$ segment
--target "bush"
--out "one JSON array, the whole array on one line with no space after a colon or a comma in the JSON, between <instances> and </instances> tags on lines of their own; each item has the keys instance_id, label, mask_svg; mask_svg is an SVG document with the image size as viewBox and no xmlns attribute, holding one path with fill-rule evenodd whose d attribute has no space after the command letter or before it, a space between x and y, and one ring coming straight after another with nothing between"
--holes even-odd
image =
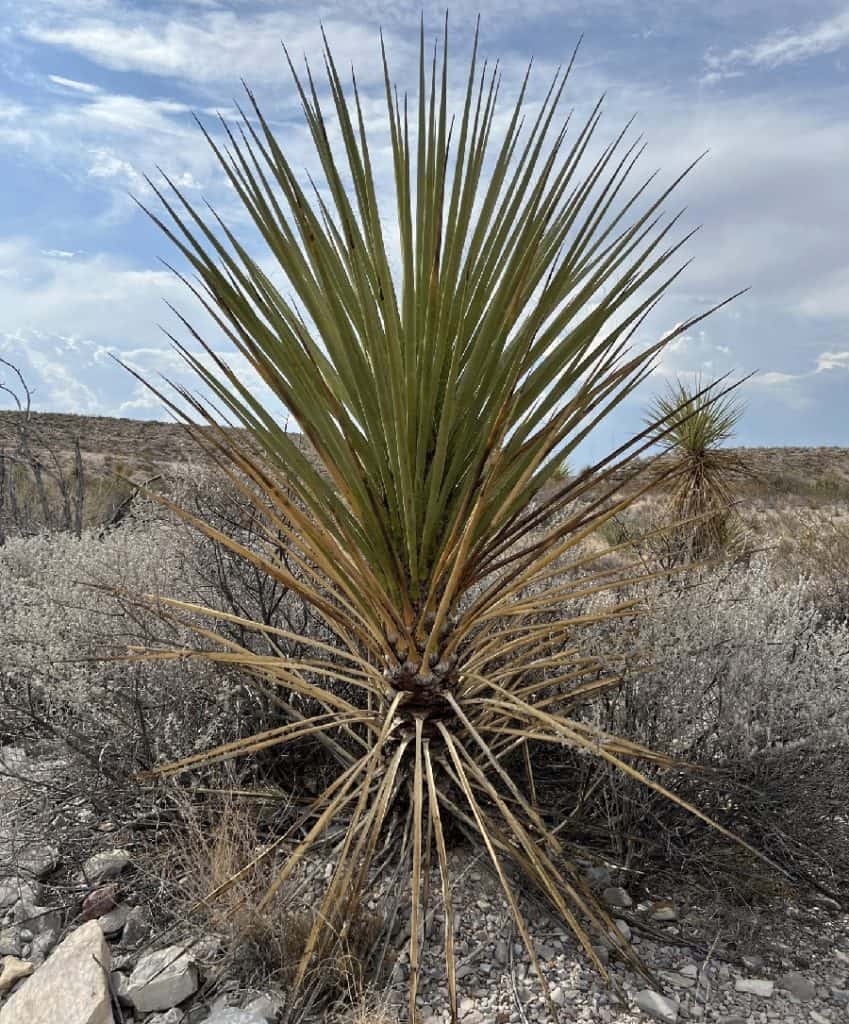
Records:
<instances>
[{"instance_id":1,"label":"bush","mask_svg":"<svg viewBox=\"0 0 849 1024\"><path fill-rule=\"evenodd\" d=\"M192 581L184 576L183 533L163 517L147 510L120 529L102 534L85 530L79 539L67 532L10 539L0 550L0 643L5 655L0 680L4 739L47 734L63 738L83 755L118 773L133 771L219 737L225 702L229 702L220 672L194 659L178 665L104 660L104 656L125 654L128 644L183 642L189 635L122 596L100 588L120 588L130 594L164 590L191 597Z\"/></svg>"},{"instance_id":2,"label":"bush","mask_svg":"<svg viewBox=\"0 0 849 1024\"><path fill-rule=\"evenodd\" d=\"M849 880L849 857L847 853L849 784L849 623L827 615L820 606L821 581L814 575L787 578L783 569L762 554L747 568L740 565L689 576L687 580L659 579L644 594L646 609L619 638L630 659L625 686L591 709L596 723L611 732L638 739L703 769L666 777L660 780L770 855L793 879L825 885L827 891L845 891ZM702 868L709 861L713 885L730 884L741 871L750 887L756 879L762 895L774 892L775 878L766 887L765 874L738 851L717 847L706 830L656 795L609 775L583 778L584 785L601 785L603 813L617 819L612 834L628 835L614 852L624 858L659 853L667 866L678 857ZM610 635L596 638L599 648L610 645Z\"/></svg>"}]
</instances>

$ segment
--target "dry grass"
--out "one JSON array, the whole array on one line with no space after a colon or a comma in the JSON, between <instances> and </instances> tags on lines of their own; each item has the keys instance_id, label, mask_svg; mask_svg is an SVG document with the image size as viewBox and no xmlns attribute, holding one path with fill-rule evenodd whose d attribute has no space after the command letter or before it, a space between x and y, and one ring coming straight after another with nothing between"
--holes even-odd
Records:
<instances>
[{"instance_id":1,"label":"dry grass","mask_svg":"<svg viewBox=\"0 0 849 1024\"><path fill-rule=\"evenodd\" d=\"M264 860L251 872L242 871L264 848L264 841L283 830L289 809L275 800L257 800L237 792L219 791L201 803L176 793L181 821L178 833L158 858L157 872L164 878L164 892L178 905L180 916L189 918L206 933L221 937L228 977L238 977L244 984L288 991L316 920L310 897L314 879L323 875L320 864L291 885L282 888L262 913L257 908L276 874L274 860ZM311 971L299 995L300 1002L311 1006L341 1004L361 1014L345 1020L379 1023L370 993L381 972L374 969L385 926L383 915L360 906L353 909L344 937L325 934ZM212 900L207 898L213 891L220 893Z\"/></svg>"}]
</instances>

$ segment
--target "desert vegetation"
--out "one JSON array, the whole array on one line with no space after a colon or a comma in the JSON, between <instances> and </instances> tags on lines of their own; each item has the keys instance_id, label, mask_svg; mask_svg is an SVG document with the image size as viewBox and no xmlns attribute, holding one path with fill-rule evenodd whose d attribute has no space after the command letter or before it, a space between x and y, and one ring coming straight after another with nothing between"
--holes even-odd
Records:
<instances>
[{"instance_id":1,"label":"desert vegetation","mask_svg":"<svg viewBox=\"0 0 849 1024\"><path fill-rule=\"evenodd\" d=\"M230 950L229 969L276 987L281 1021L382 1012L379 994L403 982L406 1020L419 1018L425 969L443 972L446 1016L459 1021L463 995L457 948L468 855L487 872L541 993L541 1019L558 1019L529 908L542 907L622 1000L622 969L658 984L596 881L616 871L689 880L726 907L813 892L839 909L849 880L846 813L849 719L849 529L839 486L795 528L789 514L735 506L757 478L727 445L741 409L721 385L679 386L656 400L645 429L595 465L572 475L567 462L590 431L647 379L661 348L708 313L701 312L649 347L631 344L644 319L679 273L675 219L662 219L673 185L651 200L636 170L640 147L622 131L587 164L598 108L568 143L558 106L569 69L523 128L524 87L495 143L497 73L479 69L473 50L462 107L451 127L446 47L430 59L422 44L415 112L397 97L383 53L397 221L398 268L384 224L357 87L346 93L329 48L324 52L334 131L311 76L291 71L326 182L309 196L251 94L239 133L222 121L227 146L206 138L296 297L289 300L222 221L196 212L175 183L153 188L165 212L149 211L186 262L185 284L293 419L294 435L182 316L186 341L174 341L211 397L184 390L159 395L182 422L191 463L126 472L120 514L82 515L85 471L79 442L69 471L57 454L49 492L28 407L16 410L14 472L26 472L35 496L25 516L17 476L0 552L2 742L65 750L92 800L116 827L151 829L140 866L165 925L184 937L188 914Z\"/></svg>"}]
</instances>

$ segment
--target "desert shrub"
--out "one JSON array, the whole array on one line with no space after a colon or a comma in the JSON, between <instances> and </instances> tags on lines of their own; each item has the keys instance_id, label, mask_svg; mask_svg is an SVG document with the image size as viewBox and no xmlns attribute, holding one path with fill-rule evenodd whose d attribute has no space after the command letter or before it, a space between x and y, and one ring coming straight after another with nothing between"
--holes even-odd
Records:
<instances>
[{"instance_id":1,"label":"desert shrub","mask_svg":"<svg viewBox=\"0 0 849 1024\"><path fill-rule=\"evenodd\" d=\"M810 577L785 581L765 557L758 557L749 570L726 568L679 580L659 580L645 589L645 612L632 621L630 641L646 665L630 683L628 700L612 697L609 706L619 728L632 735L638 734L684 758L705 762L749 759L775 748L803 745L821 749L849 737L849 627L829 619L816 607L816 588Z\"/></svg>"},{"instance_id":2,"label":"desert shrub","mask_svg":"<svg viewBox=\"0 0 849 1024\"><path fill-rule=\"evenodd\" d=\"M849 520L844 509L828 513L819 511L797 512L781 519L778 545L774 545L770 555L776 576L787 582L804 578L813 603L824 616L845 622L849 621Z\"/></svg>"},{"instance_id":3,"label":"desert shrub","mask_svg":"<svg viewBox=\"0 0 849 1024\"><path fill-rule=\"evenodd\" d=\"M9 539L0 551L0 646L5 654L0 672L3 732L8 740L45 733L64 738L83 755L122 772L135 770L221 735L222 721L230 728L239 728L231 717L239 704L232 685L221 687L221 673L194 659L180 664L102 660L110 654L125 654L128 645L166 643L182 640L188 634L111 589L129 593L155 592L160 588L190 596L192 583L183 576L182 530L149 509L120 529L106 532L84 531L80 538L64 532Z\"/></svg>"},{"instance_id":4,"label":"desert shrub","mask_svg":"<svg viewBox=\"0 0 849 1024\"><path fill-rule=\"evenodd\" d=\"M849 820L842 810L849 802L849 626L820 610L818 585L810 576L791 579L764 553L753 560L751 567L728 567L680 580L661 578L645 590L645 613L633 619L621 640L629 655L622 663L629 681L592 708L593 721L605 729L650 743L706 770L695 775L681 774L675 787L779 861L790 877L807 882L814 878L840 892L849 882L849 857L845 856ZM683 818L670 803L610 775L597 780L599 804L631 841L617 845L616 855L633 859L635 841L646 855L659 852L669 864L671 852L692 865L701 863L708 832ZM761 868L713 849L710 862L713 881L720 887L742 871L749 885L756 880L762 895L773 892ZM596 642L607 647L611 637L603 635ZM570 765L577 781L584 769ZM540 777L551 773L542 764Z\"/></svg>"}]
</instances>

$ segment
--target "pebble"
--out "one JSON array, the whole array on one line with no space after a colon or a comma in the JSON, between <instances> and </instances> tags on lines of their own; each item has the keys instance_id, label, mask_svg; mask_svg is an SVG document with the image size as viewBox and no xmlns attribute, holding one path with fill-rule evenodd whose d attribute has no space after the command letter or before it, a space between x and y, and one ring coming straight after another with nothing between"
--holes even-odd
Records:
<instances>
[{"instance_id":1,"label":"pebble","mask_svg":"<svg viewBox=\"0 0 849 1024\"><path fill-rule=\"evenodd\" d=\"M624 888L620 887L606 887L601 895L603 900L609 907L627 908L631 907L633 902L630 896Z\"/></svg>"},{"instance_id":2,"label":"pebble","mask_svg":"<svg viewBox=\"0 0 849 1024\"><path fill-rule=\"evenodd\" d=\"M812 1000L816 994L816 986L802 975L796 972L789 972L778 978L777 987L789 992L799 1000L805 1002Z\"/></svg>"},{"instance_id":3,"label":"pebble","mask_svg":"<svg viewBox=\"0 0 849 1024\"><path fill-rule=\"evenodd\" d=\"M678 920L678 912L676 907L669 901L659 901L651 905L651 920L658 922L672 922Z\"/></svg>"},{"instance_id":4,"label":"pebble","mask_svg":"<svg viewBox=\"0 0 849 1024\"><path fill-rule=\"evenodd\" d=\"M567 1000L565 991L561 986L557 985L552 988L550 992L550 997L553 1004L559 1006L564 1006Z\"/></svg>"},{"instance_id":5,"label":"pebble","mask_svg":"<svg viewBox=\"0 0 849 1024\"><path fill-rule=\"evenodd\" d=\"M635 995L635 1003L642 1012L665 1024L677 1024L680 1003L650 989L643 989Z\"/></svg>"},{"instance_id":6,"label":"pebble","mask_svg":"<svg viewBox=\"0 0 849 1024\"><path fill-rule=\"evenodd\" d=\"M735 992L750 994L764 998L772 998L774 991L774 981L763 979L748 979L740 978L735 981Z\"/></svg>"}]
</instances>

